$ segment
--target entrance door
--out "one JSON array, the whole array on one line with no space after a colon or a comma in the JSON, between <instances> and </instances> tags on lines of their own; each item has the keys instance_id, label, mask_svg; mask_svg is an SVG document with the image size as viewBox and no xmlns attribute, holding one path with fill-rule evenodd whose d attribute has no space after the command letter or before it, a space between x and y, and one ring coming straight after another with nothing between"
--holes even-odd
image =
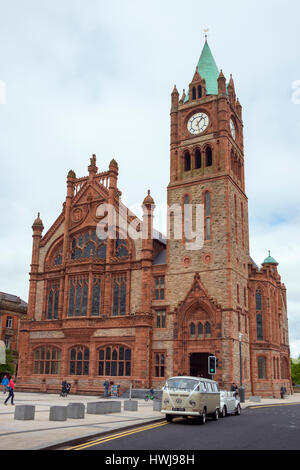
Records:
<instances>
[{"instance_id":1,"label":"entrance door","mask_svg":"<svg viewBox=\"0 0 300 470\"><path fill-rule=\"evenodd\" d=\"M210 353L192 353L190 356L190 375L195 377L212 378L212 376L208 374L208 357L212 355L214 355Z\"/></svg>"}]
</instances>

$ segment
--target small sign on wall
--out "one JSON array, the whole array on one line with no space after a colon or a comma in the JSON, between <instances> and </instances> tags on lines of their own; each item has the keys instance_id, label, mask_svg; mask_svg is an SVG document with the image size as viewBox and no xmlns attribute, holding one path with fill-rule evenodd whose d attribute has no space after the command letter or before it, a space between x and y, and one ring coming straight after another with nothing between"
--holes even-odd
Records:
<instances>
[{"instance_id":1,"label":"small sign on wall","mask_svg":"<svg viewBox=\"0 0 300 470\"><path fill-rule=\"evenodd\" d=\"M6 347L4 342L0 340L0 364L6 364Z\"/></svg>"}]
</instances>

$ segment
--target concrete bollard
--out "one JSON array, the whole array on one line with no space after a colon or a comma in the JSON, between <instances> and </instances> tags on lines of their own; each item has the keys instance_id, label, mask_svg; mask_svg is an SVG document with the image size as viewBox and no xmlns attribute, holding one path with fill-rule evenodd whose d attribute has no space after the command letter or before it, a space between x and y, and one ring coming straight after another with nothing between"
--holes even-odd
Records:
<instances>
[{"instance_id":1,"label":"concrete bollard","mask_svg":"<svg viewBox=\"0 0 300 470\"><path fill-rule=\"evenodd\" d=\"M52 406L50 407L49 420L52 421L66 421L67 419L67 407L65 406Z\"/></svg>"},{"instance_id":2,"label":"concrete bollard","mask_svg":"<svg viewBox=\"0 0 300 470\"><path fill-rule=\"evenodd\" d=\"M138 401L136 400L127 400L125 401L124 402L124 411L137 411L138 409Z\"/></svg>"},{"instance_id":3,"label":"concrete bollard","mask_svg":"<svg viewBox=\"0 0 300 470\"><path fill-rule=\"evenodd\" d=\"M158 400L154 400L153 403L153 411L161 411L162 407L162 401Z\"/></svg>"},{"instance_id":4,"label":"concrete bollard","mask_svg":"<svg viewBox=\"0 0 300 470\"><path fill-rule=\"evenodd\" d=\"M249 401L254 402L261 402L261 396L250 396Z\"/></svg>"},{"instance_id":5,"label":"concrete bollard","mask_svg":"<svg viewBox=\"0 0 300 470\"><path fill-rule=\"evenodd\" d=\"M15 406L14 419L17 420L34 420L35 414L35 406L31 405L17 405Z\"/></svg>"},{"instance_id":6,"label":"concrete bollard","mask_svg":"<svg viewBox=\"0 0 300 470\"><path fill-rule=\"evenodd\" d=\"M87 414L105 414L110 413L121 412L121 401L112 401L108 400L110 401L97 402L93 402L87 403Z\"/></svg>"},{"instance_id":7,"label":"concrete bollard","mask_svg":"<svg viewBox=\"0 0 300 470\"><path fill-rule=\"evenodd\" d=\"M83 419L85 415L85 405L82 403L69 403L67 407L67 416L68 418L77 419Z\"/></svg>"}]
</instances>

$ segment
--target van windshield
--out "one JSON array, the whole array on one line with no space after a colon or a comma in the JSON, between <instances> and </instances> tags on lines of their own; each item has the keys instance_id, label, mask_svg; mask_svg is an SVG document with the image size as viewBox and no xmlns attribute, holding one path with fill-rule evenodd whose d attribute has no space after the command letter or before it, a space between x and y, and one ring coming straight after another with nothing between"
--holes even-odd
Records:
<instances>
[{"instance_id":1,"label":"van windshield","mask_svg":"<svg viewBox=\"0 0 300 470\"><path fill-rule=\"evenodd\" d=\"M182 378L178 377L180 378L175 378L169 379L166 383L164 388L166 389L173 390L183 390L190 391L194 390L199 383L199 381L194 379L184 378Z\"/></svg>"}]
</instances>

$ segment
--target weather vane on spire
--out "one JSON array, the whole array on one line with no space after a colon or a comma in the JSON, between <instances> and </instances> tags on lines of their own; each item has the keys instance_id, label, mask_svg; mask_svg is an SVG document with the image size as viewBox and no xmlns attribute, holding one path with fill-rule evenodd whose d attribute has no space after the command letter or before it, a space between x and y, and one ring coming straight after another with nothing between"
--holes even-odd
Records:
<instances>
[{"instance_id":1,"label":"weather vane on spire","mask_svg":"<svg viewBox=\"0 0 300 470\"><path fill-rule=\"evenodd\" d=\"M209 29L204 29L205 35L205 40L207 40L208 35L207 34L209 31Z\"/></svg>"}]
</instances>

